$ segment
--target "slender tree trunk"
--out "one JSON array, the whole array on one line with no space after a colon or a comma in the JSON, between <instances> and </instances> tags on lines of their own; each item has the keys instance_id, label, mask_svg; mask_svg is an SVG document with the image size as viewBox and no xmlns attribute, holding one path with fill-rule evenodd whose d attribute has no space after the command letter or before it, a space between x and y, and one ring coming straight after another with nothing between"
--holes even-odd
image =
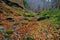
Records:
<instances>
[{"instance_id":1,"label":"slender tree trunk","mask_svg":"<svg viewBox=\"0 0 60 40\"><path fill-rule=\"evenodd\" d=\"M60 0L56 0L56 4L57 8L59 8L60 10Z\"/></svg>"}]
</instances>

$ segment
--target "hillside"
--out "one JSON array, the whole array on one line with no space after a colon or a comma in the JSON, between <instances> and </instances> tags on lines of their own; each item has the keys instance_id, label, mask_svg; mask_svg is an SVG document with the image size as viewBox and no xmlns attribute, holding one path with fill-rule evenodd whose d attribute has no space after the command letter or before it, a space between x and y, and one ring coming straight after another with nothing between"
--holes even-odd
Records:
<instances>
[{"instance_id":1,"label":"hillside","mask_svg":"<svg viewBox=\"0 0 60 40\"><path fill-rule=\"evenodd\" d=\"M4 2L0 2L0 40L60 40L60 9L55 9L50 11L50 10L43 11L39 13L35 13L24 9L23 7L22 9L19 5L19 7L14 5L16 4L13 4L12 6L8 4L7 4ZM15 3L15 2L14 1L14 3Z\"/></svg>"}]
</instances>

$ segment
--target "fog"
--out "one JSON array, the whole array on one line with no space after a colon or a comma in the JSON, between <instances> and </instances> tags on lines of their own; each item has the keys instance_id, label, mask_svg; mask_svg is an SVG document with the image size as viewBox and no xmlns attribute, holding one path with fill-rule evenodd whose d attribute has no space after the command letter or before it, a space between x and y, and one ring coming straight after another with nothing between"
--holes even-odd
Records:
<instances>
[{"instance_id":1,"label":"fog","mask_svg":"<svg viewBox=\"0 0 60 40\"><path fill-rule=\"evenodd\" d=\"M52 4L54 4L56 0L27 0L30 11L31 10L35 11L39 9L39 8L42 9L46 8L50 6L52 6Z\"/></svg>"}]
</instances>

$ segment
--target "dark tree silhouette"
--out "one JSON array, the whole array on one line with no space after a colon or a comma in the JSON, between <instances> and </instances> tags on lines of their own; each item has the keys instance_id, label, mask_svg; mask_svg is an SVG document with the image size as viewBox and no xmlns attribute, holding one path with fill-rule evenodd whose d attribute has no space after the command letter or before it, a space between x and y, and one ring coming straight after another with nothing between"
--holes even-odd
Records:
<instances>
[{"instance_id":1,"label":"dark tree silhouette","mask_svg":"<svg viewBox=\"0 0 60 40\"><path fill-rule=\"evenodd\" d=\"M60 0L56 0L56 5L60 10Z\"/></svg>"},{"instance_id":2,"label":"dark tree silhouette","mask_svg":"<svg viewBox=\"0 0 60 40\"><path fill-rule=\"evenodd\" d=\"M22 9L24 9L22 6L14 2L12 2L8 0L1 0L4 2L8 5L10 6L19 7Z\"/></svg>"}]
</instances>

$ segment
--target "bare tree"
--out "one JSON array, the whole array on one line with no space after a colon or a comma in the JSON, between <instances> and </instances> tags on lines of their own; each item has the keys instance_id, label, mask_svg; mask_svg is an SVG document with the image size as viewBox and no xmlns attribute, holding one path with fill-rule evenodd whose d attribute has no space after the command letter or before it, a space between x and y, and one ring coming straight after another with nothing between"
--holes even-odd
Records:
<instances>
[{"instance_id":1,"label":"bare tree","mask_svg":"<svg viewBox=\"0 0 60 40\"><path fill-rule=\"evenodd\" d=\"M60 0L56 0L56 4L57 8L59 8L60 10Z\"/></svg>"}]
</instances>

